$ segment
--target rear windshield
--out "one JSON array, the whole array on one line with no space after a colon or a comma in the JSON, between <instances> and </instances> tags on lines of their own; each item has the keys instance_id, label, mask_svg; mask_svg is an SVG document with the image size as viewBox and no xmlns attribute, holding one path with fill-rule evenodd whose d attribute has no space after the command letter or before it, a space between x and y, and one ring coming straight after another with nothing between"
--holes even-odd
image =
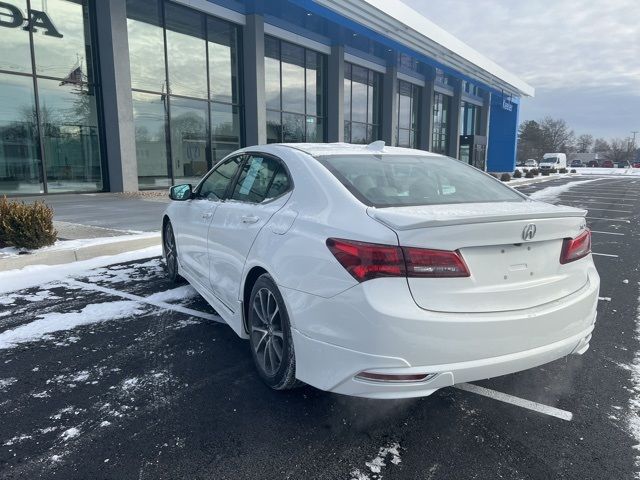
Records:
<instances>
[{"instance_id":1,"label":"rear windshield","mask_svg":"<svg viewBox=\"0 0 640 480\"><path fill-rule=\"evenodd\" d=\"M317 159L336 176L360 201L369 206L384 207L487 202L517 202L524 201L523 197L508 187L473 167L451 158L385 154L322 156Z\"/></svg>"}]
</instances>

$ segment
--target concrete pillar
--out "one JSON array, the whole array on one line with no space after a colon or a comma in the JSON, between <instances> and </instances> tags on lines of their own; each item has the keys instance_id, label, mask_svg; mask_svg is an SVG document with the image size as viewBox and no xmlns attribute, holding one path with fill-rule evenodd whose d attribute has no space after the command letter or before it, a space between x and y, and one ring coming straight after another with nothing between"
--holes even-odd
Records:
<instances>
[{"instance_id":1,"label":"concrete pillar","mask_svg":"<svg viewBox=\"0 0 640 480\"><path fill-rule=\"evenodd\" d=\"M488 137L490 117L491 103L491 93L482 91L482 95L483 101L483 105L481 109L479 130L479 135L483 136Z\"/></svg>"},{"instance_id":2,"label":"concrete pillar","mask_svg":"<svg viewBox=\"0 0 640 480\"><path fill-rule=\"evenodd\" d=\"M422 92L422 98L420 99L419 124L419 142L418 147L423 150L431 151L432 143L433 117L433 106L435 79L435 68L430 66L425 66L423 73L425 77L425 86Z\"/></svg>"},{"instance_id":3,"label":"concrete pillar","mask_svg":"<svg viewBox=\"0 0 640 480\"><path fill-rule=\"evenodd\" d=\"M462 81L459 79L450 78L450 82L453 84L454 92L451 103L450 127L449 136L449 144L448 155L454 158L459 158L460 132L461 132L460 123L460 113L462 97Z\"/></svg>"},{"instance_id":4,"label":"concrete pillar","mask_svg":"<svg viewBox=\"0 0 640 480\"><path fill-rule=\"evenodd\" d=\"M340 45L333 45L328 59L327 84L327 142L344 142L344 46Z\"/></svg>"},{"instance_id":5,"label":"concrete pillar","mask_svg":"<svg viewBox=\"0 0 640 480\"><path fill-rule=\"evenodd\" d=\"M126 0L95 1L96 15L99 20L97 24L98 55L100 59L100 76L102 92L104 122L107 127L104 131L110 191L117 192L138 191L138 177L131 86L126 9Z\"/></svg>"},{"instance_id":6,"label":"concrete pillar","mask_svg":"<svg viewBox=\"0 0 640 480\"><path fill-rule=\"evenodd\" d=\"M386 145L396 146L397 142L398 108L398 70L395 62L388 62L386 73L383 78L381 132L381 139L385 141Z\"/></svg>"},{"instance_id":7,"label":"concrete pillar","mask_svg":"<svg viewBox=\"0 0 640 480\"><path fill-rule=\"evenodd\" d=\"M252 14L246 16L246 23L243 30L244 93L245 125L245 141L247 146L267 143L266 112L265 85L264 34L264 19L262 15Z\"/></svg>"}]
</instances>

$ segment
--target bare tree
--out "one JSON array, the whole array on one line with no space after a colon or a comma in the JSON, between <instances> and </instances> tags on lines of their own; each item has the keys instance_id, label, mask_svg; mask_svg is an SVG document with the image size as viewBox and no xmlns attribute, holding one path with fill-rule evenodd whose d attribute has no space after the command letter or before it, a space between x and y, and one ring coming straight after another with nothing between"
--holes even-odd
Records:
<instances>
[{"instance_id":1,"label":"bare tree","mask_svg":"<svg viewBox=\"0 0 640 480\"><path fill-rule=\"evenodd\" d=\"M602 138L599 138L595 140L593 148L593 152L596 153L602 153L606 154L607 153L611 150L611 146L609 144L606 140Z\"/></svg>"},{"instance_id":2,"label":"bare tree","mask_svg":"<svg viewBox=\"0 0 640 480\"><path fill-rule=\"evenodd\" d=\"M566 152L572 149L574 141L574 132L570 130L565 120L561 119L554 119L550 117L545 117L539 124L543 134L543 143L545 153L556 152Z\"/></svg>"},{"instance_id":3,"label":"bare tree","mask_svg":"<svg viewBox=\"0 0 640 480\"><path fill-rule=\"evenodd\" d=\"M633 153L630 147L630 142L626 140L618 138L611 139L610 150L608 153L608 158L614 162L625 161L625 160L629 161L632 160L632 155Z\"/></svg>"},{"instance_id":4,"label":"bare tree","mask_svg":"<svg viewBox=\"0 0 640 480\"><path fill-rule=\"evenodd\" d=\"M594 137L590 134L583 134L578 137L576 141L576 148L578 153L586 153L590 152L592 147L594 143Z\"/></svg>"}]
</instances>

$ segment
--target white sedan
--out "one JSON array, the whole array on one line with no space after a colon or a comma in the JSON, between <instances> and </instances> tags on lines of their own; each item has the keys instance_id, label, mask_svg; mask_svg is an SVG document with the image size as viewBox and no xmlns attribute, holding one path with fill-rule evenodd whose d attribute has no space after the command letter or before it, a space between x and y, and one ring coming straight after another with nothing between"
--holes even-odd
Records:
<instances>
[{"instance_id":1,"label":"white sedan","mask_svg":"<svg viewBox=\"0 0 640 480\"><path fill-rule=\"evenodd\" d=\"M217 164L195 187L180 184L171 188L171 202L163 217L163 244L168 274L174 281L183 277L207 300L242 339L247 337L258 374L273 389L286 389L303 382L327 391L373 398L397 398L429 395L441 387L520 371L587 350L596 318L599 278L591 256L591 233L586 227L585 210L534 201L480 171L457 160L418 150L386 147L379 141L368 146L343 144L276 144L240 149Z\"/></svg>"}]
</instances>

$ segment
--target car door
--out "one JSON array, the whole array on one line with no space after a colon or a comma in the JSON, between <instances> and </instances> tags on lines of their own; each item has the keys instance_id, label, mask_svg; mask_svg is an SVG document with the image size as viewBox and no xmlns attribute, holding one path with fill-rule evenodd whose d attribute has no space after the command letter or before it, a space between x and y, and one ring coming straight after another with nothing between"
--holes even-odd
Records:
<instances>
[{"instance_id":1,"label":"car door","mask_svg":"<svg viewBox=\"0 0 640 480\"><path fill-rule=\"evenodd\" d=\"M217 207L209 231L209 276L211 287L215 295L232 311L236 312L238 308L238 295L243 267L250 249L257 235L274 213L284 206L290 195L292 184L288 171L282 161L270 156L259 154L250 154L240 169L228 199Z\"/></svg>"},{"instance_id":2,"label":"car door","mask_svg":"<svg viewBox=\"0 0 640 480\"><path fill-rule=\"evenodd\" d=\"M223 201L244 158L243 156L236 156L225 161L214 168L200 183L196 188L192 199L186 202L181 212L181 218L176 219L179 226L176 236L178 248L178 255L181 267L198 282L208 289L209 285L207 236L210 225L216 210Z\"/></svg>"}]
</instances>

